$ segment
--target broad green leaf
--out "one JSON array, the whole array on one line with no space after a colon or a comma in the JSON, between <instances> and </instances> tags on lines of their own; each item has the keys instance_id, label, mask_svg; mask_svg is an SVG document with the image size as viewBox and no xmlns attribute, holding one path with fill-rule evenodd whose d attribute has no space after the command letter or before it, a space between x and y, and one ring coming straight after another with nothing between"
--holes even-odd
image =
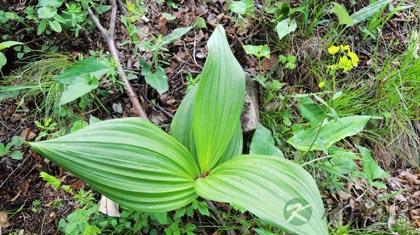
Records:
<instances>
[{"instance_id":1,"label":"broad green leaf","mask_svg":"<svg viewBox=\"0 0 420 235\"><path fill-rule=\"evenodd\" d=\"M21 91L25 90L26 89L37 88L38 86L39 85L32 86L16 85L14 86L0 86L0 101L5 98L13 98L19 95ZM2 54L0 51L0 58ZM1 65L0 67L1 69Z\"/></svg>"},{"instance_id":2,"label":"broad green leaf","mask_svg":"<svg viewBox=\"0 0 420 235\"><path fill-rule=\"evenodd\" d=\"M200 29L207 28L207 25L205 19L202 17L198 17L195 19L194 28L196 29Z\"/></svg>"},{"instance_id":3,"label":"broad green leaf","mask_svg":"<svg viewBox=\"0 0 420 235\"><path fill-rule=\"evenodd\" d=\"M198 88L194 105L193 116L193 133L197 151L197 155L201 173L204 173L211 169L219 160L227 148L237 127L236 125L240 118L244 101L245 91L245 76L243 71L230 49L223 27L219 25L215 30L209 40L208 45L209 53L203 69L202 76Z\"/></svg>"},{"instance_id":4,"label":"broad green leaf","mask_svg":"<svg viewBox=\"0 0 420 235\"><path fill-rule=\"evenodd\" d=\"M110 64L107 59L99 59L92 57L90 57L76 62L61 73L52 79L58 82L65 84L72 84L76 78L84 78L88 75L89 76L95 77L99 79L106 74L111 70Z\"/></svg>"},{"instance_id":5,"label":"broad green leaf","mask_svg":"<svg viewBox=\"0 0 420 235\"><path fill-rule=\"evenodd\" d=\"M19 160L23 159L23 154L22 152L18 150L15 150L10 153L10 157L15 160Z\"/></svg>"},{"instance_id":6,"label":"broad green leaf","mask_svg":"<svg viewBox=\"0 0 420 235\"><path fill-rule=\"evenodd\" d=\"M172 121L171 126L171 135L174 137L186 147L194 157L197 162L197 157L196 152L194 138L193 140L192 121L193 107L197 89L199 85L195 85L187 94L184 98L175 115ZM223 155L219 161L219 163L229 160L233 157L238 156L242 153L243 149L243 137L242 130L240 122L238 122L236 131L232 138L228 147Z\"/></svg>"},{"instance_id":7,"label":"broad green leaf","mask_svg":"<svg viewBox=\"0 0 420 235\"><path fill-rule=\"evenodd\" d=\"M226 150L223 154L219 161L216 165L218 165L234 157L236 157L242 154L243 152L243 134L242 127L240 121L238 121L237 127L231 140Z\"/></svg>"},{"instance_id":8,"label":"broad green leaf","mask_svg":"<svg viewBox=\"0 0 420 235\"><path fill-rule=\"evenodd\" d=\"M194 190L194 179L199 173L191 155L185 147L173 138L148 121L140 118L124 118L104 121L91 125L71 134L56 139L40 142L29 143L36 151L86 182L98 191L107 197L125 207L146 212L160 212L177 209L192 202L197 196Z\"/></svg>"},{"instance_id":9,"label":"broad green leaf","mask_svg":"<svg viewBox=\"0 0 420 235\"><path fill-rule=\"evenodd\" d=\"M141 63L141 75L145 77L145 80L147 84L148 84L155 89L161 94L167 91L169 87L168 83L168 79L165 72L161 67L157 67L155 72L153 72L150 65L149 65L142 57L140 61Z\"/></svg>"},{"instance_id":10,"label":"broad green leaf","mask_svg":"<svg viewBox=\"0 0 420 235\"><path fill-rule=\"evenodd\" d=\"M24 143L24 139L23 141L19 136L13 136L11 142L9 143L13 145L14 146L19 147Z\"/></svg>"},{"instance_id":11,"label":"broad green leaf","mask_svg":"<svg viewBox=\"0 0 420 235\"><path fill-rule=\"evenodd\" d=\"M344 24L347 26L353 26L355 23L350 15L349 15L347 10L343 5L333 2L334 8L333 6L332 13L336 14L339 19L339 23L340 25Z\"/></svg>"},{"instance_id":12,"label":"broad green leaf","mask_svg":"<svg viewBox=\"0 0 420 235\"><path fill-rule=\"evenodd\" d=\"M161 46L167 45L168 44L179 38L190 31L193 27L184 27L182 28L178 28L174 30L174 31L162 38L162 42Z\"/></svg>"},{"instance_id":13,"label":"broad green leaf","mask_svg":"<svg viewBox=\"0 0 420 235\"><path fill-rule=\"evenodd\" d=\"M0 157L5 155L8 154L9 150L10 149L6 148L6 146L2 143L0 143Z\"/></svg>"},{"instance_id":14,"label":"broad green leaf","mask_svg":"<svg viewBox=\"0 0 420 235\"><path fill-rule=\"evenodd\" d=\"M326 113L324 109L319 105L313 101L310 97L303 97L299 99L299 105L298 109L301 116L307 120L312 124L315 124L321 121L325 118Z\"/></svg>"},{"instance_id":15,"label":"broad green leaf","mask_svg":"<svg viewBox=\"0 0 420 235\"><path fill-rule=\"evenodd\" d=\"M5 42L1 42L0 45L0 50L3 50L10 47L17 45L22 45L23 43L16 41L3 41Z\"/></svg>"},{"instance_id":16,"label":"broad green leaf","mask_svg":"<svg viewBox=\"0 0 420 235\"><path fill-rule=\"evenodd\" d=\"M254 9L254 1L250 0L238 0L240 1L235 1L231 2L230 7L229 5L229 10L235 13L242 15L249 14L249 15L253 15L255 14Z\"/></svg>"},{"instance_id":17,"label":"broad green leaf","mask_svg":"<svg viewBox=\"0 0 420 235\"><path fill-rule=\"evenodd\" d=\"M38 27L37 31L37 35L41 35L46 29L47 24L47 20L46 19L42 19L39 24Z\"/></svg>"},{"instance_id":18,"label":"broad green leaf","mask_svg":"<svg viewBox=\"0 0 420 235\"><path fill-rule=\"evenodd\" d=\"M6 66L7 60L7 59L5 55L1 52L0 53L0 70L5 64Z\"/></svg>"},{"instance_id":19,"label":"broad green leaf","mask_svg":"<svg viewBox=\"0 0 420 235\"><path fill-rule=\"evenodd\" d=\"M298 150L302 151L315 150L323 150L322 146L328 149L331 145L337 142L346 137L354 135L362 131L367 122L370 118L370 116L365 116L362 115L358 116L352 116L341 118L336 119L338 120L333 120L322 126L318 125L307 130L302 131L298 133L289 139L288 143Z\"/></svg>"},{"instance_id":20,"label":"broad green leaf","mask_svg":"<svg viewBox=\"0 0 420 235\"><path fill-rule=\"evenodd\" d=\"M250 54L255 56L258 58L267 57L265 58L270 58L270 50L267 44L263 45L257 45L259 46L251 45L244 45L243 47L246 53L246 54Z\"/></svg>"},{"instance_id":21,"label":"broad green leaf","mask_svg":"<svg viewBox=\"0 0 420 235\"><path fill-rule=\"evenodd\" d=\"M284 156L281 150L275 146L274 141L274 140L270 131L266 128L263 125L259 124L253 136L250 147L249 153L252 154L265 155L274 156L278 156L284 158Z\"/></svg>"},{"instance_id":22,"label":"broad green leaf","mask_svg":"<svg viewBox=\"0 0 420 235\"><path fill-rule=\"evenodd\" d=\"M201 197L211 200L230 203L244 208L258 216L264 221L284 229L294 234L307 235L327 235L328 231L324 212L323 203L315 181L303 168L293 162L272 156L252 155L244 155L232 159L214 168L207 177L197 179L195 186L197 194Z\"/></svg>"},{"instance_id":23,"label":"broad green leaf","mask_svg":"<svg viewBox=\"0 0 420 235\"><path fill-rule=\"evenodd\" d=\"M363 160L362 167L365 174L370 184L374 185L375 187L384 188L383 186L387 187L382 183L378 182L376 183L378 184L374 184L376 179L382 179L387 177L388 175L376 162L373 158L369 149L365 147L357 145L356 147L359 149L361 155Z\"/></svg>"},{"instance_id":24,"label":"broad green leaf","mask_svg":"<svg viewBox=\"0 0 420 235\"><path fill-rule=\"evenodd\" d=\"M391 2L391 0L379 0L372 3L356 12L351 15L352 21L356 24L360 22L362 22L373 16L383 7Z\"/></svg>"},{"instance_id":25,"label":"broad green leaf","mask_svg":"<svg viewBox=\"0 0 420 235\"><path fill-rule=\"evenodd\" d=\"M331 171L336 172L343 175L345 174L349 174L357 170L357 164L353 161L356 159L360 160L360 158L354 153L346 149L333 146L331 146L328 150L328 154L329 162L325 163L327 167L330 167Z\"/></svg>"},{"instance_id":26,"label":"broad green leaf","mask_svg":"<svg viewBox=\"0 0 420 235\"><path fill-rule=\"evenodd\" d=\"M172 121L170 131L171 135L186 147L194 157L197 162L195 146L193 137L192 124L192 117L194 101L196 96L198 85L195 85L186 95L182 101L176 112Z\"/></svg>"},{"instance_id":27,"label":"broad green leaf","mask_svg":"<svg viewBox=\"0 0 420 235\"><path fill-rule=\"evenodd\" d=\"M273 233L264 229L254 228L253 230L259 235L277 235Z\"/></svg>"},{"instance_id":28,"label":"broad green leaf","mask_svg":"<svg viewBox=\"0 0 420 235\"><path fill-rule=\"evenodd\" d=\"M93 78L88 75L85 77L78 77L73 80L72 84L66 85L66 86L60 98L59 105L63 105L70 102L75 100L90 92L98 87L99 83L98 79L94 77Z\"/></svg>"},{"instance_id":29,"label":"broad green leaf","mask_svg":"<svg viewBox=\"0 0 420 235\"><path fill-rule=\"evenodd\" d=\"M280 40L290 33L295 31L297 27L297 24L295 20L294 19L292 20L289 18L287 18L277 23L276 27L276 31Z\"/></svg>"},{"instance_id":30,"label":"broad green leaf","mask_svg":"<svg viewBox=\"0 0 420 235\"><path fill-rule=\"evenodd\" d=\"M57 8L61 6L63 2L63 0L39 0L37 6L53 6Z\"/></svg>"},{"instance_id":31,"label":"broad green leaf","mask_svg":"<svg viewBox=\"0 0 420 235\"><path fill-rule=\"evenodd\" d=\"M49 21L49 25L51 28L53 30L58 33L60 33L62 30L61 24L57 21L55 20L51 20L53 21Z\"/></svg>"},{"instance_id":32,"label":"broad green leaf","mask_svg":"<svg viewBox=\"0 0 420 235\"><path fill-rule=\"evenodd\" d=\"M357 164L353 161L354 154L350 153L344 153L342 154L330 155L328 156L332 158L329 165L332 169L340 174L349 174L357 170Z\"/></svg>"},{"instance_id":33,"label":"broad green leaf","mask_svg":"<svg viewBox=\"0 0 420 235\"><path fill-rule=\"evenodd\" d=\"M41 19L46 19L51 18L57 13L57 9L55 7L51 6L46 6L39 8L37 11L38 17Z\"/></svg>"},{"instance_id":34,"label":"broad green leaf","mask_svg":"<svg viewBox=\"0 0 420 235\"><path fill-rule=\"evenodd\" d=\"M95 11L99 13L100 14L104 13L111 9L111 5L100 5L95 7Z\"/></svg>"}]
</instances>

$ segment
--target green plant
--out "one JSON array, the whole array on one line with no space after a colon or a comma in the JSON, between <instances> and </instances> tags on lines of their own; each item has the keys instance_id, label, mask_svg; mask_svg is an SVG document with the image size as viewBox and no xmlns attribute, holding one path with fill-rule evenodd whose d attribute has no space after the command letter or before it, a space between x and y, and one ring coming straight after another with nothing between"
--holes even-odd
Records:
<instances>
[{"instance_id":1,"label":"green plant","mask_svg":"<svg viewBox=\"0 0 420 235\"><path fill-rule=\"evenodd\" d=\"M345 186L345 185L340 179L350 180L350 176L368 179L367 180L370 186L381 188L386 187L383 183L375 180L384 178L388 176L379 166L371 156L370 152L367 148L356 145L360 152L360 156L348 150L344 147L337 147L336 143L348 136L352 136L358 134L363 130L369 119L374 118L369 116L356 115L340 118L335 110L324 100L315 93L313 96L322 106L312 100L310 95L301 95L297 96L299 101L299 113L305 120L309 122L309 128L306 123L294 125L295 133L287 142L295 148L304 153L296 155L300 159L315 150L322 151L323 156L318 158L315 154L312 160L304 164L305 165L318 161L320 163L312 166L321 169L325 177L322 184L332 192ZM358 160L362 162L362 171L358 171L358 165L354 162Z\"/></svg>"},{"instance_id":2,"label":"green plant","mask_svg":"<svg viewBox=\"0 0 420 235\"><path fill-rule=\"evenodd\" d=\"M59 224L59 228L67 235L89 234L91 235L98 234L102 231L96 226L90 224L91 217L92 217L98 214L98 205L94 203L94 198L91 190L86 192L81 188L78 193L74 193L71 187L67 185L62 184L61 180L45 172L41 172L40 175L43 180L47 182L47 184L52 186L55 191L62 190L67 193L71 195L75 200L75 204L77 209L68 215L67 218L60 219ZM33 203L33 210L39 211L43 206L48 207L53 205L56 207L61 207L61 199L56 199L51 202L45 205L41 205L39 201L35 200Z\"/></svg>"},{"instance_id":3,"label":"green plant","mask_svg":"<svg viewBox=\"0 0 420 235\"><path fill-rule=\"evenodd\" d=\"M38 25L37 31L37 35L40 35L44 33L49 34L53 32L61 33L65 28L73 31L75 36L78 37L81 30L92 27L88 15L87 9L90 5L94 7L96 12L101 14L109 10L111 7L107 5L102 5L96 6L94 0L80 0L68 3L63 0L38 0L36 7L29 6L25 8L26 19L33 21ZM63 8L63 3L65 7L64 10L59 10Z\"/></svg>"},{"instance_id":4,"label":"green plant","mask_svg":"<svg viewBox=\"0 0 420 235\"><path fill-rule=\"evenodd\" d=\"M141 0L138 0L132 4L129 0L126 4L127 8L127 15L122 17L121 21L128 31L130 38L131 39L121 44L124 45L129 43L134 45L134 53L138 53L140 49L148 53L152 54L150 63L144 59L144 55L140 61L141 71L141 75L144 76L146 83L156 90L161 94L167 91L169 87L168 82L168 78L162 66L169 63L161 59L168 55L166 54L167 50L166 46L190 31L194 27L185 27L176 29L166 36L160 34L156 37L152 36L152 38L148 40L141 40L141 38L146 36L134 23L136 22L144 16L144 11ZM165 13L166 18L172 19L172 15Z\"/></svg>"},{"instance_id":5,"label":"green plant","mask_svg":"<svg viewBox=\"0 0 420 235\"><path fill-rule=\"evenodd\" d=\"M37 56L27 58L30 62L16 70L11 75L1 82L3 86L0 86L0 98L5 97L15 97L22 93L19 103L20 105L25 103L30 100L35 103L36 108L35 111L36 114L41 113L48 118L52 114L57 107L64 85L51 80L54 76L60 73L65 69L72 64L72 59L69 55L56 53L51 53L49 54L41 54Z\"/></svg>"},{"instance_id":6,"label":"green plant","mask_svg":"<svg viewBox=\"0 0 420 235\"><path fill-rule=\"evenodd\" d=\"M24 22L24 18L20 16L14 12L12 12L0 10L0 29L3 33L0 40L8 40L10 35L14 33L16 29L18 24L21 23L25 25L29 30L30 28L31 27Z\"/></svg>"},{"instance_id":7,"label":"green plant","mask_svg":"<svg viewBox=\"0 0 420 235\"><path fill-rule=\"evenodd\" d=\"M199 84L188 93L178 110L171 125L171 136L146 120L139 118L131 118L103 121L62 137L47 141L30 143L33 149L82 179L101 193L125 207L146 212L163 212L177 209L189 204L199 196L211 200L227 202L248 210L267 222L297 234L317 234L322 235L328 233L321 198L314 180L301 166L280 157L260 155L240 155L242 148L242 134L240 126L240 116L244 102L245 82L243 71L230 50L223 28L218 26L208 42L209 54Z\"/></svg>"},{"instance_id":8,"label":"green plant","mask_svg":"<svg viewBox=\"0 0 420 235\"><path fill-rule=\"evenodd\" d=\"M264 81L266 80L263 75L263 70L261 60L264 57L268 59L272 56L271 55L270 49L267 44L263 45L257 45L259 46L251 45L244 45L243 47L245 51L246 54L252 55L256 57L258 61L259 71L260 74L258 75L256 79L259 80Z\"/></svg>"},{"instance_id":9,"label":"green plant","mask_svg":"<svg viewBox=\"0 0 420 235\"><path fill-rule=\"evenodd\" d=\"M309 2L303 2L299 7L292 8L289 2L267 1L265 11L269 14L273 15L272 22L276 24L275 29L280 40L297 29L297 24L296 20L292 18L296 13L300 12L303 16L303 21L308 23Z\"/></svg>"},{"instance_id":10,"label":"green plant","mask_svg":"<svg viewBox=\"0 0 420 235\"><path fill-rule=\"evenodd\" d=\"M64 89L61 95L60 99L58 103L59 106L66 104L84 96L85 95L99 87L99 81L104 75L113 82L116 82L115 75L115 71L113 63L107 58L101 58L89 57L76 62L67 68L61 73L52 78L52 80L62 84L64 84Z\"/></svg>"},{"instance_id":11,"label":"green plant","mask_svg":"<svg viewBox=\"0 0 420 235\"><path fill-rule=\"evenodd\" d=\"M366 148L361 146L357 146L362 157L363 163L362 162L362 167L363 171L361 172L353 172L353 176L354 175L358 177L367 179L369 184L374 187L386 189L388 187L383 183L375 180L379 179L383 179L389 176L389 174L385 172L382 168L380 168L373 158L372 158L370 150Z\"/></svg>"},{"instance_id":12,"label":"green plant","mask_svg":"<svg viewBox=\"0 0 420 235\"><path fill-rule=\"evenodd\" d=\"M239 1L231 1L229 5L228 4L228 9L233 12L238 14L239 16L246 15L251 15L253 16L255 14L254 9L254 1L250 0L241 0Z\"/></svg>"},{"instance_id":13,"label":"green plant","mask_svg":"<svg viewBox=\"0 0 420 235\"><path fill-rule=\"evenodd\" d=\"M50 117L46 119L45 118L44 123L42 123L39 121L35 120L35 125L41 130L37 137L36 138L37 141L47 136L55 136L55 137L59 136L59 133L54 131L56 131L56 129L57 123L53 122L51 121L53 121L52 117Z\"/></svg>"},{"instance_id":14,"label":"green plant","mask_svg":"<svg viewBox=\"0 0 420 235\"><path fill-rule=\"evenodd\" d=\"M185 27L183 28L178 28L169 34L165 36L159 35L155 40L151 40L147 42L142 44L149 53L150 51L153 55L152 60L152 65L148 64L142 57L140 62L142 70L141 71L141 75L144 76L145 80L149 85L155 89L161 94L167 91L169 87L168 84L168 79L166 74L161 64L165 62L158 58L161 56L164 56L164 52L168 50L164 47L168 44L179 38L188 32L193 28L191 27Z\"/></svg>"},{"instance_id":15,"label":"green plant","mask_svg":"<svg viewBox=\"0 0 420 235\"><path fill-rule=\"evenodd\" d=\"M7 59L5 55L1 52L1 50L3 50L10 47L18 45L23 44L23 43L15 41L5 41L0 43L0 73L2 76L2 70L1 70L4 65L6 65L7 61Z\"/></svg>"},{"instance_id":16,"label":"green plant","mask_svg":"<svg viewBox=\"0 0 420 235\"><path fill-rule=\"evenodd\" d=\"M37 199L36 199L32 202L32 206L31 211L36 212L40 212L42 208L41 201Z\"/></svg>"},{"instance_id":17,"label":"green plant","mask_svg":"<svg viewBox=\"0 0 420 235\"><path fill-rule=\"evenodd\" d=\"M345 45L335 46L333 45L327 49L329 54L332 55L334 60L336 60L336 54L340 55L338 61L331 65L327 66L327 70L332 79L331 80L333 85L329 85L326 81L322 81L317 85L321 88L325 88L324 87L327 83L328 85L327 87L333 91L333 96L337 96L331 100L333 100L342 94L337 91L337 74L340 70L344 73L346 73L355 67L358 67L359 59L356 53L351 50L349 45Z\"/></svg>"},{"instance_id":18,"label":"green plant","mask_svg":"<svg viewBox=\"0 0 420 235\"><path fill-rule=\"evenodd\" d=\"M9 154L12 159L19 160L23 158L23 154L21 151L17 150L10 151L13 146L18 147L20 147L23 143L24 141L17 136L14 136L10 142L5 145L2 143L0 143L0 157L5 156Z\"/></svg>"}]
</instances>

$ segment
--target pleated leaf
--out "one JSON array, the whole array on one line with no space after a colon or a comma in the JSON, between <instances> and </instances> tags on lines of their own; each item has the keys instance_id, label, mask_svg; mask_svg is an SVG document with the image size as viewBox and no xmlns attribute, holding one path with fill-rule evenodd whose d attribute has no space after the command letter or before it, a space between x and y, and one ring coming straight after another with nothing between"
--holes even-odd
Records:
<instances>
[{"instance_id":1,"label":"pleated leaf","mask_svg":"<svg viewBox=\"0 0 420 235\"><path fill-rule=\"evenodd\" d=\"M198 86L199 85L195 85L185 96L177 110L171 123L170 134L187 148L192 154L196 160L195 148L195 144L193 138L192 126L193 108L194 102Z\"/></svg>"},{"instance_id":2,"label":"pleated leaf","mask_svg":"<svg viewBox=\"0 0 420 235\"><path fill-rule=\"evenodd\" d=\"M171 135L188 148L190 152L193 156L197 162L195 143L193 136L192 126L193 108L196 93L198 86L196 85L190 90L184 98L175 115L172 121L171 126ZM227 149L226 150L219 161L219 163L229 160L233 157L238 156L242 154L243 148L243 137L241 125L238 120L237 128L232 137Z\"/></svg>"},{"instance_id":3,"label":"pleated leaf","mask_svg":"<svg viewBox=\"0 0 420 235\"><path fill-rule=\"evenodd\" d=\"M234 157L236 157L242 154L243 152L243 133L241 125L240 121L239 123L238 121L237 128L234 133L226 151L222 154L222 156L219 160L219 162L215 165L219 165L224 162Z\"/></svg>"},{"instance_id":4,"label":"pleated leaf","mask_svg":"<svg viewBox=\"0 0 420 235\"><path fill-rule=\"evenodd\" d=\"M177 209L188 204L198 197L194 190L194 179L199 173L191 155L183 145L148 121L140 118L126 118L105 121L94 124L71 134L59 138L41 142L29 143L36 151L86 182L105 196L125 207L146 212L159 212Z\"/></svg>"},{"instance_id":5,"label":"pleated leaf","mask_svg":"<svg viewBox=\"0 0 420 235\"><path fill-rule=\"evenodd\" d=\"M209 171L220 159L226 150L235 131L241 114L245 93L245 79L244 72L231 51L222 26L218 26L213 33L208 42L208 49L209 51L197 92L193 113L193 133L196 145L198 160L201 173Z\"/></svg>"},{"instance_id":6,"label":"pleated leaf","mask_svg":"<svg viewBox=\"0 0 420 235\"><path fill-rule=\"evenodd\" d=\"M327 235L328 231L322 202L319 191L315 182L311 176L300 166L290 161L282 159L278 157L258 155L244 155L232 159L214 168L207 177L197 179L195 187L197 193L202 197L211 200L230 203L244 208L253 213L265 221L282 228L292 233L302 235Z\"/></svg>"}]
</instances>

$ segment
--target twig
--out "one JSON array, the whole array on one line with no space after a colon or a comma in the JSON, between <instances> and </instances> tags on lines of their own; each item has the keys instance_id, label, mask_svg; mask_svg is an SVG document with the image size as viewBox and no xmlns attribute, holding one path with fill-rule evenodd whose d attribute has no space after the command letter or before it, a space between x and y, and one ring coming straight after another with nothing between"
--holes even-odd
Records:
<instances>
[{"instance_id":1,"label":"twig","mask_svg":"<svg viewBox=\"0 0 420 235\"><path fill-rule=\"evenodd\" d=\"M205 201L206 201L209 206L210 206L213 211L213 212L221 224L225 225L225 221L224 220L218 211L218 210L212 201L206 199ZM233 230L226 230L226 232L230 235L236 235L235 231Z\"/></svg>"},{"instance_id":2,"label":"twig","mask_svg":"<svg viewBox=\"0 0 420 235\"><path fill-rule=\"evenodd\" d=\"M130 84L126 74L123 68L120 60L118 55L118 51L113 37L114 36L116 17L117 9L117 5L115 0L110 0L112 8L110 23L109 32L104 28L90 7L87 9L90 16L107 42L109 50L117 66L116 68L119 74L119 79L124 83L124 87L130 99L132 104L136 111L139 116L143 118L148 119L146 114L138 99L136 94L132 88Z\"/></svg>"},{"instance_id":3,"label":"twig","mask_svg":"<svg viewBox=\"0 0 420 235\"><path fill-rule=\"evenodd\" d=\"M120 8L120 10L124 16L128 14L128 12L126 8L122 2L121 0L118 0L118 4Z\"/></svg>"},{"instance_id":4,"label":"twig","mask_svg":"<svg viewBox=\"0 0 420 235\"><path fill-rule=\"evenodd\" d=\"M151 101L146 97L144 97L145 101L151 104L156 108L158 109L170 118L173 119L174 115L170 113L162 107L157 104L156 104Z\"/></svg>"},{"instance_id":5,"label":"twig","mask_svg":"<svg viewBox=\"0 0 420 235\"><path fill-rule=\"evenodd\" d=\"M115 32L115 25L117 12L117 8L118 8L116 3L115 0L111 0L112 9L111 12L110 24L109 29L111 37L113 37Z\"/></svg>"}]
</instances>

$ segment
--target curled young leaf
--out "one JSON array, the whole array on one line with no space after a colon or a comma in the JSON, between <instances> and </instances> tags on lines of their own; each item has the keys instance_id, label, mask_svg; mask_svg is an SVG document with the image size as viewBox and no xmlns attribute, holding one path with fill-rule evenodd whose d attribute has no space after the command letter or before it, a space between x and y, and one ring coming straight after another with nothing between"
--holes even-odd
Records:
<instances>
[{"instance_id":1,"label":"curled young leaf","mask_svg":"<svg viewBox=\"0 0 420 235\"><path fill-rule=\"evenodd\" d=\"M201 173L205 173L215 166L226 150L236 130L241 113L245 95L245 76L243 71L230 49L224 30L222 26L218 26L210 38L208 44L209 52L198 88L194 105L193 116L193 133L197 151L197 155Z\"/></svg>"}]
</instances>

